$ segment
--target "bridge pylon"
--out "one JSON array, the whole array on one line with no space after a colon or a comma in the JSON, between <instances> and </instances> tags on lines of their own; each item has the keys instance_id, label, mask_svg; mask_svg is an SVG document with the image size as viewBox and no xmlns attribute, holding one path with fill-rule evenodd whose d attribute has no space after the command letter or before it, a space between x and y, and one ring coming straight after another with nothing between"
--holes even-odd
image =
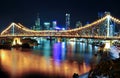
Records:
<instances>
[{"instance_id":1,"label":"bridge pylon","mask_svg":"<svg viewBox=\"0 0 120 78\"><path fill-rule=\"evenodd\" d=\"M111 36L110 35L110 15L108 13L107 18L107 37Z\"/></svg>"}]
</instances>

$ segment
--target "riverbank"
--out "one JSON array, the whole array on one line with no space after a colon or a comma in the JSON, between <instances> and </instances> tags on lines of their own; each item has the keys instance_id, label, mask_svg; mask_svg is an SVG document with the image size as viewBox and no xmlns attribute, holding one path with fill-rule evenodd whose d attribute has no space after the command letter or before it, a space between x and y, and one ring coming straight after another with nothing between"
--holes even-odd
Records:
<instances>
[{"instance_id":1,"label":"riverbank","mask_svg":"<svg viewBox=\"0 0 120 78\"><path fill-rule=\"evenodd\" d=\"M101 59L99 63L93 68L95 69L91 69L89 73L88 78L94 78L98 77L103 78L103 77L108 78L120 78L120 74L119 76L120 70L120 57L116 59L111 59L108 54L104 53L101 57Z\"/></svg>"},{"instance_id":2,"label":"riverbank","mask_svg":"<svg viewBox=\"0 0 120 78\"><path fill-rule=\"evenodd\" d=\"M7 44L2 45L1 43L0 45L0 49L11 49L11 45Z\"/></svg>"}]
</instances>

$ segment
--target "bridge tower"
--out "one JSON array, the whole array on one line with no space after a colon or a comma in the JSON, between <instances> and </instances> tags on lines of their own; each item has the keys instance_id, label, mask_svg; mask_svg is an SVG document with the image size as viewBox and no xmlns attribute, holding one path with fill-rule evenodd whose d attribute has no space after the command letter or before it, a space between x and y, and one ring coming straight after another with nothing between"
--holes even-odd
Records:
<instances>
[{"instance_id":1,"label":"bridge tower","mask_svg":"<svg viewBox=\"0 0 120 78\"><path fill-rule=\"evenodd\" d=\"M104 16L108 16L107 17L103 23L101 23L99 27L100 27L99 37L100 36L104 36L108 37L113 34L110 34L110 30L111 30L110 26L111 22L110 17L110 13L109 12L105 12L104 15Z\"/></svg>"},{"instance_id":2,"label":"bridge tower","mask_svg":"<svg viewBox=\"0 0 120 78\"><path fill-rule=\"evenodd\" d=\"M106 30L107 28L107 36L106 34L107 37L114 36L115 30L115 25L113 21L111 21L110 12L105 12L107 16L107 25L106 23L107 27Z\"/></svg>"},{"instance_id":3,"label":"bridge tower","mask_svg":"<svg viewBox=\"0 0 120 78\"><path fill-rule=\"evenodd\" d=\"M12 30L12 34L14 37L15 29L15 23L12 23L12 28L11 32Z\"/></svg>"},{"instance_id":4,"label":"bridge tower","mask_svg":"<svg viewBox=\"0 0 120 78\"><path fill-rule=\"evenodd\" d=\"M99 33L98 32L99 36L104 36L109 37L110 36L114 36L115 32L115 25L114 21L111 20L110 12L105 12L104 16L108 16L107 17L105 20L105 22L104 20L101 24L100 23L98 27Z\"/></svg>"},{"instance_id":5,"label":"bridge tower","mask_svg":"<svg viewBox=\"0 0 120 78\"><path fill-rule=\"evenodd\" d=\"M107 16L107 20L106 18L107 22L107 26L106 30L107 28L106 32L107 30L106 36L109 37L113 36L114 34L113 28L114 30L113 25L111 21L110 12L105 12ZM105 47L106 52L110 47L112 45L112 41L110 40L106 40Z\"/></svg>"},{"instance_id":6,"label":"bridge tower","mask_svg":"<svg viewBox=\"0 0 120 78\"><path fill-rule=\"evenodd\" d=\"M111 36L110 35L110 15L108 13L107 18L107 37Z\"/></svg>"}]
</instances>

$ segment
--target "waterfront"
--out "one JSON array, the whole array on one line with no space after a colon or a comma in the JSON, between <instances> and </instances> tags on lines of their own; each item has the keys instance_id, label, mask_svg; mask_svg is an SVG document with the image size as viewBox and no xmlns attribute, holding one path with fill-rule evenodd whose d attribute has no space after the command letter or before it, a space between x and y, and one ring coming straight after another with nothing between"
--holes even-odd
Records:
<instances>
[{"instance_id":1,"label":"waterfront","mask_svg":"<svg viewBox=\"0 0 120 78\"><path fill-rule=\"evenodd\" d=\"M90 44L85 43L81 42L57 42L53 40L54 41L47 40L43 40L45 41L41 41L41 44L37 46L35 46L31 49L23 49L25 50L18 49L14 49L8 50L0 49L1 55L1 64L3 69L8 72L11 76L12 77L22 77L22 75L27 73L34 72L41 73L39 74L50 76L59 76L62 78L62 77L71 78L74 73L78 73L80 75L85 73L89 71L90 69L90 62L92 57L97 51L97 47Z\"/></svg>"}]
</instances>

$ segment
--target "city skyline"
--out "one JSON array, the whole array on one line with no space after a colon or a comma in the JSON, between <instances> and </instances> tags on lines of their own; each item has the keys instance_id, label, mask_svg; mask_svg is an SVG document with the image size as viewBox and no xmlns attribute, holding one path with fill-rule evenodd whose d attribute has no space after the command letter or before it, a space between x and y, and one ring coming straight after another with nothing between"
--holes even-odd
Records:
<instances>
[{"instance_id":1,"label":"city skyline","mask_svg":"<svg viewBox=\"0 0 120 78\"><path fill-rule=\"evenodd\" d=\"M64 0L57 1L53 0L49 1L50 0L29 0L31 1L25 0L27 1L22 0L18 1L19 0L14 0L10 1L6 0L1 0L0 3L0 28L1 26L0 30L5 28L12 22L21 23L26 26L30 28L30 27L34 25L34 21L36 20L37 13L39 13L39 16L42 24L47 21L49 22L55 21L53 20L57 21L58 25L63 26L65 26L65 14L68 13L72 16L70 18L71 24L71 28L75 28L75 24L77 21L81 21L83 24L83 26L86 22L90 22L90 23L98 19L98 12L103 12L108 11L112 13L110 14L118 18L120 17L120 12L118 6L119 4L118 0L115 1L111 0L83 0L79 1L79 0L74 1Z\"/></svg>"}]
</instances>

